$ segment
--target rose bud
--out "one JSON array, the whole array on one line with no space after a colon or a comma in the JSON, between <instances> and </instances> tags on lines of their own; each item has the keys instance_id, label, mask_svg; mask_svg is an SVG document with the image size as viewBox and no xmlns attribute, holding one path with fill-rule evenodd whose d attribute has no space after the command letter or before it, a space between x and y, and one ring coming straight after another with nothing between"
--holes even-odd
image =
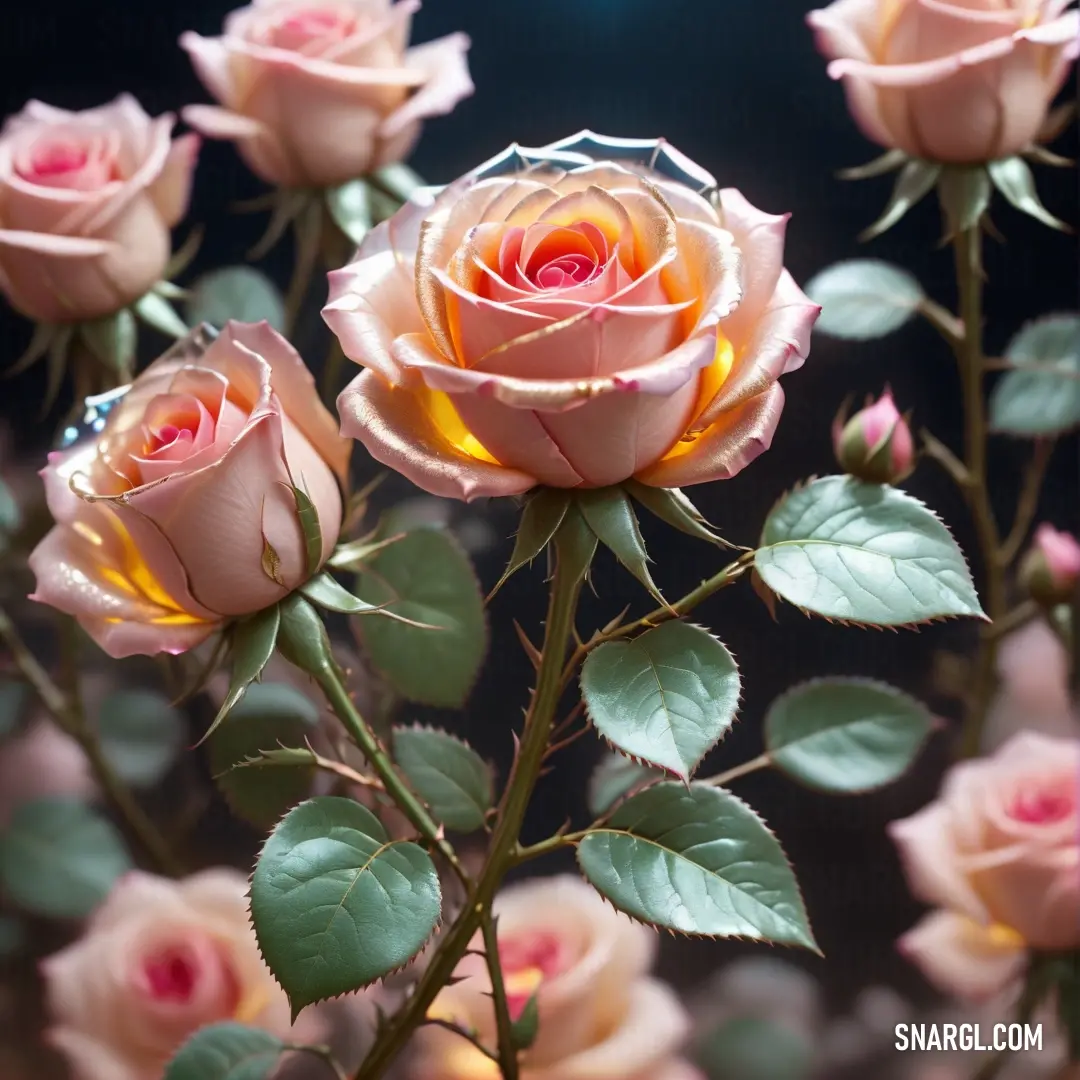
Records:
<instances>
[{"instance_id":1,"label":"rose bud","mask_svg":"<svg viewBox=\"0 0 1080 1080\"><path fill-rule=\"evenodd\" d=\"M353 179L406 157L417 140L423 118L446 114L473 91L466 60L470 40L460 32L408 49L411 17L421 4L414 0L308 0L258 0L226 17L223 36L208 39L189 31L180 38L204 84L221 106L192 105L183 110L184 120L207 137L234 141L248 166L266 182L286 187L329 187Z\"/></svg>"},{"instance_id":2,"label":"rose bud","mask_svg":"<svg viewBox=\"0 0 1080 1080\"><path fill-rule=\"evenodd\" d=\"M1002 745L992 756L955 765L948 774L938 799L912 817L892 823L889 831L899 850L908 883L915 897L938 908L901 939L900 946L941 990L967 998L988 998L1010 986L1026 967L1028 951L1070 950L1080 946L1080 741L1022 732Z\"/></svg>"},{"instance_id":3,"label":"rose bud","mask_svg":"<svg viewBox=\"0 0 1080 1080\"><path fill-rule=\"evenodd\" d=\"M210 344L197 332L145 370L108 416L100 435L52 456L43 474L49 507L57 523L29 557L38 582L34 598L72 615L106 652L115 657L186 652L233 619L273 605L309 578L308 557L292 484L306 492L317 513L321 530L320 565L335 546L342 522L342 494L350 447L317 396L312 376L294 349L267 324L231 324Z\"/></svg>"},{"instance_id":4,"label":"rose bud","mask_svg":"<svg viewBox=\"0 0 1080 1080\"><path fill-rule=\"evenodd\" d=\"M998 0L935 0L928 2L877 3L873 0L836 0L826 8L808 14L820 50L830 61L828 75L844 82L850 112L866 137L882 146L902 150L912 157L947 163L975 164L1003 158L1020 152L1035 141L1077 53L1078 11L1064 11L1070 0L1035 3L1002 3Z\"/></svg>"},{"instance_id":5,"label":"rose bud","mask_svg":"<svg viewBox=\"0 0 1080 1080\"><path fill-rule=\"evenodd\" d=\"M1071 534L1057 530L1047 523L1043 523L1036 530L1032 546L1024 558L1020 570L1020 578L1031 597L1041 604L1048 606L1070 602L1080 579L1080 542Z\"/></svg>"},{"instance_id":6,"label":"rose bud","mask_svg":"<svg viewBox=\"0 0 1080 1080\"><path fill-rule=\"evenodd\" d=\"M288 1000L262 960L248 916L246 876L230 869L213 869L176 882L137 871L120 877L104 904L91 917L80 940L42 962L50 1026L45 1039L68 1058L77 1080L158 1080L173 1053L199 1028L217 1022L236 1021L300 1042L320 1039L325 1024L317 1014L309 1013L293 1029Z\"/></svg>"},{"instance_id":7,"label":"rose bud","mask_svg":"<svg viewBox=\"0 0 1080 1080\"><path fill-rule=\"evenodd\" d=\"M890 389L886 388L877 402L871 404L869 398L867 406L845 421L845 409L841 410L833 424L833 445L838 462L847 473L870 483L896 484L908 477L914 469L915 451L912 435L907 422L896 409Z\"/></svg>"},{"instance_id":8,"label":"rose bud","mask_svg":"<svg viewBox=\"0 0 1080 1080\"><path fill-rule=\"evenodd\" d=\"M511 1016L518 1017L535 994L539 1017L535 1042L522 1056L525 1076L532 1080L655 1080L664 1075L681 1076L678 1051L690 1027L685 1011L669 988L646 976L656 951L655 933L610 908L593 889L574 876L533 880L508 888L495 899L494 912L498 919L499 951ZM470 954L457 966L455 983L439 993L431 1013L477 1031L487 1045L496 1041L490 982L484 958ZM487 1075L484 1057L469 1043L445 1031L425 1028L421 1033L415 1080L468 1080Z\"/></svg>"},{"instance_id":9,"label":"rose bud","mask_svg":"<svg viewBox=\"0 0 1080 1080\"><path fill-rule=\"evenodd\" d=\"M543 148L513 148L436 194L421 191L394 216L367 234L354 263L331 274L330 301L323 313L347 355L366 369L338 398L343 433L361 441L371 454L432 494L464 499L521 493L539 484L560 488L601 487L634 478L650 486L679 487L733 476L769 447L784 404L778 378L803 364L820 308L805 296L782 265L786 216L765 215L733 189L718 190L714 178L661 140L616 140L586 132Z\"/></svg>"},{"instance_id":10,"label":"rose bud","mask_svg":"<svg viewBox=\"0 0 1080 1080\"><path fill-rule=\"evenodd\" d=\"M186 214L198 147L198 136L170 137L176 119L169 113L152 120L131 96L123 94L107 106L73 113L33 101L6 122L0 134L0 289L19 312L38 322L61 323L90 320L117 312L145 294L161 278L170 256L170 229Z\"/></svg>"}]
</instances>

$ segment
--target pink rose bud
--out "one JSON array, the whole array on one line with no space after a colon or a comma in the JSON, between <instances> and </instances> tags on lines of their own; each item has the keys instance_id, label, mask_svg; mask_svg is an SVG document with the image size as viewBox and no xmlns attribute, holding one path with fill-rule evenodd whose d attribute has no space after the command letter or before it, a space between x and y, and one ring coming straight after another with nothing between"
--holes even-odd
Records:
<instances>
[{"instance_id":1,"label":"pink rose bud","mask_svg":"<svg viewBox=\"0 0 1080 1080\"><path fill-rule=\"evenodd\" d=\"M74 113L33 101L6 121L0 134L0 288L14 308L35 321L59 323L93 319L114 313L144 295L162 277L170 254L170 230L186 214L199 141L195 134L172 139L175 117L168 113L152 120L132 97L124 94L106 106Z\"/></svg>"},{"instance_id":2,"label":"pink rose bud","mask_svg":"<svg viewBox=\"0 0 1080 1080\"><path fill-rule=\"evenodd\" d=\"M890 391L887 387L878 401L865 407L848 420L844 418L844 409L835 419L833 429L834 450L839 463L846 472L866 482L894 484L903 480L913 472L915 456L912 434L906 421L897 410Z\"/></svg>"},{"instance_id":3,"label":"pink rose bud","mask_svg":"<svg viewBox=\"0 0 1080 1080\"><path fill-rule=\"evenodd\" d=\"M1033 545L1021 565L1021 578L1029 594L1039 603L1051 605L1067 602L1071 599L1080 578L1080 543L1072 534L1054 529L1051 525L1044 523L1036 530Z\"/></svg>"},{"instance_id":4,"label":"pink rose bud","mask_svg":"<svg viewBox=\"0 0 1080 1080\"><path fill-rule=\"evenodd\" d=\"M325 187L340 184L406 158L416 142L425 118L446 114L473 91L466 58L470 43L466 34L456 33L408 49L411 19L421 3L414 0L257 0L227 16L221 37L207 38L188 31L180 39L205 87L220 105L193 105L183 110L184 120L207 137L233 141L250 169L269 183L291 187Z\"/></svg>"}]
</instances>

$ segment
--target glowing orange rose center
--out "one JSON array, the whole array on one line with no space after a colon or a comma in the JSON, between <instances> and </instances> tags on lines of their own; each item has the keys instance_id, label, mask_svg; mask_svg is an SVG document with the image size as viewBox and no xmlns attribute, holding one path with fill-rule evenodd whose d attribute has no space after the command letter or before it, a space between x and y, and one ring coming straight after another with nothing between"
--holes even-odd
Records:
<instances>
[{"instance_id":1,"label":"glowing orange rose center","mask_svg":"<svg viewBox=\"0 0 1080 1080\"><path fill-rule=\"evenodd\" d=\"M566 952L563 942L553 933L540 932L526 936L500 940L499 953L506 987L508 1003L512 1019L519 1018L532 996L543 981L559 974L565 969L567 963Z\"/></svg>"},{"instance_id":2,"label":"glowing orange rose center","mask_svg":"<svg viewBox=\"0 0 1080 1080\"><path fill-rule=\"evenodd\" d=\"M271 36L271 44L278 48L294 51L302 50L311 43L329 37L340 40L357 31L357 19L345 12L330 8L314 8L289 15L274 27Z\"/></svg>"},{"instance_id":3,"label":"glowing orange rose center","mask_svg":"<svg viewBox=\"0 0 1080 1080\"><path fill-rule=\"evenodd\" d=\"M1075 796L1069 791L1031 791L1021 792L1012 803L1009 813L1014 820L1031 824L1049 824L1066 819L1075 809L1076 801Z\"/></svg>"}]
</instances>

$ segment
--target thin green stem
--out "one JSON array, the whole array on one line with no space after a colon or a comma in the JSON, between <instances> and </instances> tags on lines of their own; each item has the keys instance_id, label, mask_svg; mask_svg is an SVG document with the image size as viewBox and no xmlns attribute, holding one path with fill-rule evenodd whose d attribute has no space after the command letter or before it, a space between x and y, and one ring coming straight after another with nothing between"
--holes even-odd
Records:
<instances>
[{"instance_id":1,"label":"thin green stem","mask_svg":"<svg viewBox=\"0 0 1080 1080\"><path fill-rule=\"evenodd\" d=\"M486 962L492 986L492 997L498 1036L498 1059L504 1080L519 1080L519 1067L517 1050L498 948L498 942L496 926L490 910L484 910L481 924Z\"/></svg>"},{"instance_id":2,"label":"thin green stem","mask_svg":"<svg viewBox=\"0 0 1080 1080\"><path fill-rule=\"evenodd\" d=\"M370 764L386 791L425 840L440 852L467 888L472 882L452 846L445 838L443 829L431 816L423 804L396 770L388 754L373 731L362 716L350 695L341 673L335 663L320 669L315 675L332 708Z\"/></svg>"},{"instance_id":3,"label":"thin green stem","mask_svg":"<svg viewBox=\"0 0 1080 1080\"><path fill-rule=\"evenodd\" d=\"M981 262L981 230L978 225L958 234L953 243L960 302L960 318L964 327L964 336L954 344L962 380L964 416L964 463L970 482L964 490L972 516L985 579L984 591L986 613L992 621L1006 614L1005 576L1000 557L1000 540L992 506L987 468L987 415L984 391L985 360L982 347L983 309L983 278ZM978 752L983 724L995 690L998 638L983 633L980 638L960 741L960 754L966 758Z\"/></svg>"},{"instance_id":4,"label":"thin green stem","mask_svg":"<svg viewBox=\"0 0 1080 1080\"><path fill-rule=\"evenodd\" d=\"M512 866L516 866L543 856L564 848L576 846L587 834L589 830L582 830L577 832L556 834L544 840L532 845L523 847L519 846L514 850Z\"/></svg>"},{"instance_id":5,"label":"thin green stem","mask_svg":"<svg viewBox=\"0 0 1080 1080\"><path fill-rule=\"evenodd\" d=\"M711 786L724 787L735 780L752 773L769 767L773 764L769 753L764 753L755 758L709 778L701 779L699 783Z\"/></svg>"},{"instance_id":6,"label":"thin green stem","mask_svg":"<svg viewBox=\"0 0 1080 1080\"><path fill-rule=\"evenodd\" d=\"M337 1080L349 1080L348 1074L344 1067L338 1060L329 1046L296 1044L286 1044L286 1049L298 1053L304 1053L318 1058L323 1061L332 1072Z\"/></svg>"},{"instance_id":7,"label":"thin green stem","mask_svg":"<svg viewBox=\"0 0 1080 1080\"><path fill-rule=\"evenodd\" d=\"M542 767L555 714L562 693L564 662L572 631L574 614L584 579L584 567L574 566L556 537L556 571L551 584L543 653L519 748L483 868L466 905L440 941L406 1005L388 1022L356 1073L355 1080L379 1080L393 1064L408 1038L424 1021L429 1008L467 950L513 860L525 814Z\"/></svg>"},{"instance_id":8,"label":"thin green stem","mask_svg":"<svg viewBox=\"0 0 1080 1080\"><path fill-rule=\"evenodd\" d=\"M13 621L5 610L0 607L0 638L6 643L21 674L37 695L46 711L60 728L78 742L103 793L127 825L133 836L158 870L173 877L182 876L183 869L160 832L113 769L103 752L95 732L87 721L78 692L77 682L67 694L54 681L23 641Z\"/></svg>"},{"instance_id":9,"label":"thin green stem","mask_svg":"<svg viewBox=\"0 0 1080 1080\"><path fill-rule=\"evenodd\" d=\"M1043 482L1054 448L1054 441L1050 439L1037 440L1024 474L1013 522L1009 534L1003 542L998 555L1000 565L1004 568L1010 567L1019 554L1036 515Z\"/></svg>"},{"instance_id":10,"label":"thin green stem","mask_svg":"<svg viewBox=\"0 0 1080 1080\"><path fill-rule=\"evenodd\" d=\"M286 332L290 336L294 334L300 314L319 260L322 226L322 204L320 199L312 197L303 208L293 222L295 249L295 260L284 303Z\"/></svg>"}]
</instances>

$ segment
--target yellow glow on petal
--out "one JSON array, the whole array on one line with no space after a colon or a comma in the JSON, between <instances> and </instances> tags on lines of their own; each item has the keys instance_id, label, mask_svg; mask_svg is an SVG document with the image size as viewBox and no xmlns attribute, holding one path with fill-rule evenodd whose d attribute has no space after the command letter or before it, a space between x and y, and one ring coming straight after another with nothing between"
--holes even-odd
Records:
<instances>
[{"instance_id":1,"label":"yellow glow on petal","mask_svg":"<svg viewBox=\"0 0 1080 1080\"><path fill-rule=\"evenodd\" d=\"M433 423L444 437L459 451L480 461L495 464L500 464L468 429L462 420L448 394L437 391L430 391L427 400L427 408Z\"/></svg>"},{"instance_id":2,"label":"yellow glow on petal","mask_svg":"<svg viewBox=\"0 0 1080 1080\"><path fill-rule=\"evenodd\" d=\"M455 1080L499 1080L502 1074L498 1065L472 1045L462 1042L453 1046L443 1054L440 1065L445 1071L446 1076Z\"/></svg>"},{"instance_id":3,"label":"yellow glow on petal","mask_svg":"<svg viewBox=\"0 0 1080 1080\"><path fill-rule=\"evenodd\" d=\"M1025 939L1014 929L1002 923L994 923L985 930L988 939L993 946L1005 949L1026 949Z\"/></svg>"},{"instance_id":4,"label":"yellow glow on petal","mask_svg":"<svg viewBox=\"0 0 1080 1080\"><path fill-rule=\"evenodd\" d=\"M723 334L718 333L716 353L712 362L701 374L700 379L698 400L693 414L698 416L717 394L730 374L734 363L734 350L730 341ZM689 431L665 454L663 460L677 458L689 452L705 429Z\"/></svg>"},{"instance_id":5,"label":"yellow glow on petal","mask_svg":"<svg viewBox=\"0 0 1080 1080\"><path fill-rule=\"evenodd\" d=\"M539 967L528 967L517 971L506 974L504 979L507 995L530 997L543 981L544 972Z\"/></svg>"},{"instance_id":6,"label":"yellow glow on petal","mask_svg":"<svg viewBox=\"0 0 1080 1080\"><path fill-rule=\"evenodd\" d=\"M907 5L908 0L882 0L879 17L879 26L880 30L878 55L876 59L883 60L889 39L898 18Z\"/></svg>"},{"instance_id":7,"label":"yellow glow on petal","mask_svg":"<svg viewBox=\"0 0 1080 1080\"><path fill-rule=\"evenodd\" d=\"M269 994L266 987L256 987L249 991L242 999L236 1009L233 1019L240 1023L250 1023L256 1020L269 1004Z\"/></svg>"}]
</instances>

